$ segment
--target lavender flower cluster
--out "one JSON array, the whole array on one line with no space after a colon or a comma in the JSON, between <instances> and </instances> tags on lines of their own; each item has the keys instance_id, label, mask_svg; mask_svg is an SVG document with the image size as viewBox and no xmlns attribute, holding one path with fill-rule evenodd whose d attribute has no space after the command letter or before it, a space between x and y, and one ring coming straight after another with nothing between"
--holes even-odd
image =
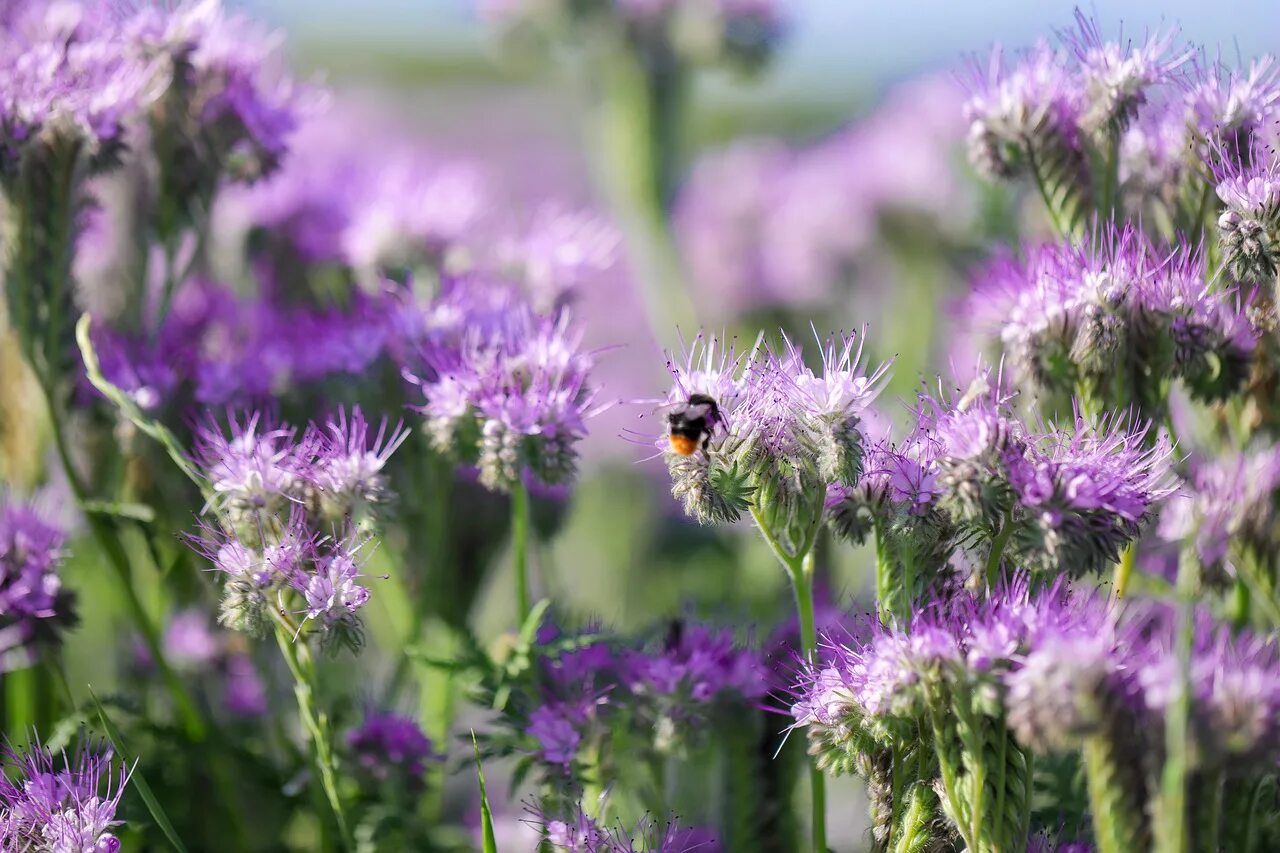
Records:
<instances>
[{"instance_id":1,"label":"lavender flower cluster","mask_svg":"<svg viewBox=\"0 0 1280 853\"><path fill-rule=\"evenodd\" d=\"M111 831L120 825L115 815L131 772L114 761L110 750L86 742L70 757L64 752L58 757L37 742L24 751L5 748L3 760L4 775L0 775L0 841L6 850L93 851L97 853L115 853L122 849L121 841Z\"/></svg>"},{"instance_id":2,"label":"lavender flower cluster","mask_svg":"<svg viewBox=\"0 0 1280 853\"><path fill-rule=\"evenodd\" d=\"M199 545L225 579L220 621L228 627L260 637L268 633L277 614L291 612L271 598L291 590L299 600L297 631L313 623L325 637L358 647L363 641L357 612L368 602L369 590L361 582L362 553L370 543L376 508L387 496L384 466L408 434L401 426L390 429L384 419L374 433L359 408L348 415L343 411L323 425L310 424L302 434L286 426L272 427L257 413L231 421L229 434L215 424L202 429L196 457L210 494L207 508L215 516Z\"/></svg>"},{"instance_id":3,"label":"lavender flower cluster","mask_svg":"<svg viewBox=\"0 0 1280 853\"><path fill-rule=\"evenodd\" d=\"M639 748L665 754L686 750L711 723L732 709L745 710L764 700L768 687L759 654L736 643L732 631L681 621L672 622L660 642L652 643L640 638L612 637L590 629L581 634L567 634L549 623L539 630L535 665L520 684L523 713L513 713L506 722L512 727L510 746L538 763L550 777L576 780L593 769L585 765L587 745L592 745L595 762L607 760L600 754L625 732L640 736Z\"/></svg>"}]
</instances>

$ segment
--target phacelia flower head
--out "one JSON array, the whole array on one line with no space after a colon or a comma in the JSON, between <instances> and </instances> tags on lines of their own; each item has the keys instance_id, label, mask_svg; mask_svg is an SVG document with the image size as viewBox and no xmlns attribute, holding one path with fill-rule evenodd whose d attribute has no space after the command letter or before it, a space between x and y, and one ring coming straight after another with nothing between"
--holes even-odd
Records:
<instances>
[{"instance_id":1,"label":"phacelia flower head","mask_svg":"<svg viewBox=\"0 0 1280 853\"><path fill-rule=\"evenodd\" d=\"M1161 433L1150 439L1151 426L1127 423L1122 419L1090 423L1078 417L1072 430L1053 430L1039 437L1024 455L1008 455L1004 466L1019 512L1026 515L1025 527L1018 534L1017 548L1026 563L1080 574L1100 570L1119 559L1121 549L1137 538L1144 525L1155 517L1155 508L1174 491L1176 480L1171 471L1173 451L1168 437Z\"/></svg>"},{"instance_id":2,"label":"phacelia flower head","mask_svg":"<svg viewBox=\"0 0 1280 853\"><path fill-rule=\"evenodd\" d=\"M1038 630L1023 654L1019 667L1005 675L1005 701L1009 726L1022 744L1040 753L1076 749L1082 737L1110 730L1115 735L1124 721L1134 719L1141 706L1132 670L1142 651L1139 635L1121 624L1120 614L1108 606L1100 596L1094 596L1070 612L1070 618L1059 619Z\"/></svg>"},{"instance_id":3,"label":"phacelia flower head","mask_svg":"<svg viewBox=\"0 0 1280 853\"><path fill-rule=\"evenodd\" d=\"M370 596L363 580L364 549L370 544L374 507L386 495L382 469L404 435L398 428L388 439L385 424L370 444L367 424L358 408L348 416L344 409L323 425L310 424L299 439L296 429L267 427L258 413L231 419L230 436L213 421L201 428L195 461L211 495L205 510L216 518L204 526L204 536L193 539L195 546L224 578L224 594L220 622L234 629L261 636L270 628L273 608L282 616L299 616L297 632L310 625L320 629L326 641L336 639L356 649L363 643L358 613ZM292 592L294 607L268 598Z\"/></svg>"},{"instance_id":4,"label":"phacelia flower head","mask_svg":"<svg viewBox=\"0 0 1280 853\"><path fill-rule=\"evenodd\" d=\"M1280 447L1260 446L1241 453L1233 453L1211 460L1192 460L1189 485L1184 494L1170 501L1161 518L1160 536L1173 543L1193 539L1202 566L1209 570L1209 577L1222 580L1227 561L1236 547L1237 558L1268 557L1275 552L1278 533L1274 519L1276 498L1280 490Z\"/></svg>"},{"instance_id":5,"label":"phacelia flower head","mask_svg":"<svg viewBox=\"0 0 1280 853\"><path fill-rule=\"evenodd\" d=\"M1274 641L1216 622L1203 611L1195 617L1193 649L1190 664L1190 689L1192 730L1203 765L1234 772L1271 766L1280 752L1280 658ZM1160 719L1181 690L1178 657L1175 640L1176 622L1167 608L1152 614L1147 623L1145 658L1135 673L1144 703L1153 716Z\"/></svg>"},{"instance_id":6,"label":"phacelia flower head","mask_svg":"<svg viewBox=\"0 0 1280 853\"><path fill-rule=\"evenodd\" d=\"M46 518L36 506L20 500L9 492L0 495L0 672L28 666L37 658L42 648L59 646L65 632L76 623L75 600L71 592L63 588L59 572L64 555L66 533Z\"/></svg>"},{"instance_id":7,"label":"phacelia flower head","mask_svg":"<svg viewBox=\"0 0 1280 853\"><path fill-rule=\"evenodd\" d=\"M1280 159L1255 136L1244 149L1223 149L1221 154L1212 160L1217 195L1225 207L1218 220L1219 239L1227 265L1233 277L1239 281L1270 281L1276 275L1280 227ZM1241 156L1241 150L1248 151L1247 156Z\"/></svg>"},{"instance_id":8,"label":"phacelia flower head","mask_svg":"<svg viewBox=\"0 0 1280 853\"><path fill-rule=\"evenodd\" d=\"M634 650L623 654L622 679L632 695L618 701L636 700L648 722L653 723L658 749L669 749L674 738L688 738L690 729L703 722L717 706L748 707L762 697L767 685L758 653L735 644L732 632L727 630L716 631L706 626L677 621L671 625L661 647L656 650Z\"/></svg>"},{"instance_id":9,"label":"phacelia flower head","mask_svg":"<svg viewBox=\"0 0 1280 853\"><path fill-rule=\"evenodd\" d=\"M1035 158L1061 163L1068 168L1083 168L1077 135L1083 101L1079 81L1070 74L1066 53L1041 41L1033 49L1009 62L999 48L992 52L987 68L975 68L970 85L972 94L963 111L970 124L968 140L970 159L978 170L994 177L1011 177L1029 168Z\"/></svg>"},{"instance_id":10,"label":"phacelia flower head","mask_svg":"<svg viewBox=\"0 0 1280 853\"><path fill-rule=\"evenodd\" d=\"M1247 69L1230 68L1219 62L1197 62L1197 69L1186 96L1188 119L1194 129L1211 147L1227 150L1246 151L1252 136L1264 130L1280 113L1280 81L1274 59L1268 55L1251 62Z\"/></svg>"},{"instance_id":11,"label":"phacelia flower head","mask_svg":"<svg viewBox=\"0 0 1280 853\"><path fill-rule=\"evenodd\" d=\"M782 524L782 519L821 514L828 484L856 485L863 469L863 422L888 370L885 365L869 371L862 366L862 342L853 336L835 336L824 343L821 374L806 366L800 348L787 339L776 351L758 342L747 355L738 355L735 344L725 348L718 339L698 336L681 363L667 362L674 381L665 406L667 433L658 441L673 479L673 494L683 501L689 514L703 522L733 520L750 507Z\"/></svg>"},{"instance_id":12,"label":"phacelia flower head","mask_svg":"<svg viewBox=\"0 0 1280 853\"><path fill-rule=\"evenodd\" d=\"M390 712L370 711L360 725L348 731L346 735L346 745L353 757L359 772L378 783L392 783L406 785L411 789L420 789L424 782L423 778L428 762L438 759L430 740L413 719Z\"/></svg>"},{"instance_id":13,"label":"phacelia flower head","mask_svg":"<svg viewBox=\"0 0 1280 853\"><path fill-rule=\"evenodd\" d=\"M316 449L314 462L310 465L310 476L318 488L322 515L335 520L358 516L361 505L375 503L385 498L387 489L384 469L391 456L409 435L408 430L399 424L389 430L387 418L382 419L375 433L371 434L370 426L360 408L355 406L348 417L346 409L339 409L335 417L322 427L314 427L310 442Z\"/></svg>"},{"instance_id":14,"label":"phacelia flower head","mask_svg":"<svg viewBox=\"0 0 1280 853\"><path fill-rule=\"evenodd\" d=\"M0 51L0 66L4 83L0 87L0 181L9 195L24 163L43 163L47 169L51 159L67 154L71 157L71 167L82 156L92 170L109 164L121 149L127 120L148 101L152 68L122 47L115 21L87 5L31 4L4 28L4 44Z\"/></svg>"},{"instance_id":15,"label":"phacelia flower head","mask_svg":"<svg viewBox=\"0 0 1280 853\"><path fill-rule=\"evenodd\" d=\"M123 24L123 40L137 53L153 60L163 92L150 112L150 126L161 178L161 194L177 216L191 215L187 205L208 204L221 178L252 181L276 169L284 155L288 139L298 123L299 92L282 67L279 35L263 31L247 17L227 11L219 0L187 0L173 7L144 6Z\"/></svg>"},{"instance_id":16,"label":"phacelia flower head","mask_svg":"<svg viewBox=\"0 0 1280 853\"><path fill-rule=\"evenodd\" d=\"M481 482L491 489L508 490L527 475L549 485L568 481L576 471L576 445L586 433L586 421L601 410L594 403L596 391L589 381L593 357L581 349L581 336L565 311L553 316L537 315L527 301L506 285L469 280L456 282L431 309L426 321L424 355L428 370L414 378L427 400L416 409L426 417L428 433L436 447L462 462L479 466Z\"/></svg>"},{"instance_id":17,"label":"phacelia flower head","mask_svg":"<svg viewBox=\"0 0 1280 853\"><path fill-rule=\"evenodd\" d=\"M1255 338L1234 291L1210 288L1203 252L1191 246L1167 250L1151 243L1132 226L1100 228L1088 242L1044 245L1026 248L1024 259L999 258L977 277L969 306L976 321L995 330L1018 372L1061 400L1082 387L1094 400L1122 410L1137 404L1148 418L1162 415L1163 395L1161 383L1169 375L1181 377L1192 392L1208 399L1221 399L1244 381Z\"/></svg>"},{"instance_id":18,"label":"phacelia flower head","mask_svg":"<svg viewBox=\"0 0 1280 853\"><path fill-rule=\"evenodd\" d=\"M1006 680L1022 668L1025 653L1041 635L1065 625L1093 625L1094 605L1069 594L1059 584L1032 594L1024 576L1001 585L988 597L952 590L921 604L910 624L887 624L871 620L856 628L851 639L831 638L832 654L817 665L806 665L794 690L792 713L797 725L807 727L812 749L827 766L847 766L847 753L910 731L928 710L949 714L948 697L958 693L974 698L974 708L985 714L1002 714Z\"/></svg>"},{"instance_id":19,"label":"phacelia flower head","mask_svg":"<svg viewBox=\"0 0 1280 853\"><path fill-rule=\"evenodd\" d=\"M529 807L531 817L528 822L542 832L545 843L556 853L717 853L722 849L712 834L702 828L681 828L672 820L661 824L646 814L630 831L620 825L611 828L604 826L586 814L578 804L567 813L552 815L537 807Z\"/></svg>"},{"instance_id":20,"label":"phacelia flower head","mask_svg":"<svg viewBox=\"0 0 1280 853\"><path fill-rule=\"evenodd\" d=\"M1077 10L1076 14L1077 30L1066 35L1079 63L1082 103L1081 125L1088 130L1113 135L1123 131L1146 100L1149 89L1171 79L1172 75L1193 56L1190 50L1172 51L1177 32L1151 34L1142 42L1113 42L1104 40L1096 23Z\"/></svg>"},{"instance_id":21,"label":"phacelia flower head","mask_svg":"<svg viewBox=\"0 0 1280 853\"><path fill-rule=\"evenodd\" d=\"M122 844L111 831L122 823L114 817L129 776L129 770L113 761L111 750L84 742L73 755L54 755L36 742L22 752L11 747L4 749L3 772L0 776L0 842L6 850L90 851L94 853L118 853Z\"/></svg>"}]
</instances>

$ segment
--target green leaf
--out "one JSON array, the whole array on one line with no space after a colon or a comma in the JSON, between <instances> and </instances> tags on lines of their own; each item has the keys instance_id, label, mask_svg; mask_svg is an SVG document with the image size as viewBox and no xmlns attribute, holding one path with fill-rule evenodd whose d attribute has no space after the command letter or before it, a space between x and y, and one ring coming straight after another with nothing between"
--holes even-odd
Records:
<instances>
[{"instance_id":1,"label":"green leaf","mask_svg":"<svg viewBox=\"0 0 1280 853\"><path fill-rule=\"evenodd\" d=\"M482 845L482 853L497 853L496 839L493 826L492 815L487 797L486 784L477 741L474 730L471 731L481 801Z\"/></svg>"},{"instance_id":2,"label":"green leaf","mask_svg":"<svg viewBox=\"0 0 1280 853\"><path fill-rule=\"evenodd\" d=\"M93 385L117 407L123 415L141 431L160 443L180 470L198 486L207 500L210 496L208 485L195 469L177 438L166 426L147 416L133 399L107 379L101 371L100 363L90 337L91 319L87 313L82 315L76 326L75 334L84 364L87 377Z\"/></svg>"},{"instance_id":3,"label":"green leaf","mask_svg":"<svg viewBox=\"0 0 1280 853\"><path fill-rule=\"evenodd\" d=\"M155 520L155 511L147 505L134 503L91 500L87 500L81 505L84 511L92 513L131 520L149 524Z\"/></svg>"},{"instance_id":4,"label":"green leaf","mask_svg":"<svg viewBox=\"0 0 1280 853\"><path fill-rule=\"evenodd\" d=\"M143 799L153 819L176 851L186 853L186 849L167 816L138 767L136 760L132 758L126 747L121 733L108 716L103 705L90 686L89 691L100 720L106 733L116 752L126 765L132 765L130 780Z\"/></svg>"}]
</instances>

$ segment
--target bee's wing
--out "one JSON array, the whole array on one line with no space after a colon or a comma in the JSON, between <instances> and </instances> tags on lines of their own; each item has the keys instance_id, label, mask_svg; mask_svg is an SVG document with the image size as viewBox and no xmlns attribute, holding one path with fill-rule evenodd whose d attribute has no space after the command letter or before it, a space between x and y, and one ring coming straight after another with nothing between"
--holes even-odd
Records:
<instances>
[{"instance_id":1,"label":"bee's wing","mask_svg":"<svg viewBox=\"0 0 1280 853\"><path fill-rule=\"evenodd\" d=\"M714 405L707 403L695 403L693 404L686 404L682 410L682 414L691 419L706 418L712 411Z\"/></svg>"}]
</instances>

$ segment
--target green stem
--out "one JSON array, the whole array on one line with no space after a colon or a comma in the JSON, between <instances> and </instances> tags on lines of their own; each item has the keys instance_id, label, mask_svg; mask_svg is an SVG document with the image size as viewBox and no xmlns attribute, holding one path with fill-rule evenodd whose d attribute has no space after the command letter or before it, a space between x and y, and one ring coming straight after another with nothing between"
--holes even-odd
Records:
<instances>
[{"instance_id":1,"label":"green stem","mask_svg":"<svg viewBox=\"0 0 1280 853\"><path fill-rule=\"evenodd\" d=\"M887 625L894 616L901 617L896 606L894 591L894 576L892 560L889 550L887 536L880 522L876 521L873 526L875 550L875 575L877 600L880 623Z\"/></svg>"},{"instance_id":2,"label":"green stem","mask_svg":"<svg viewBox=\"0 0 1280 853\"><path fill-rule=\"evenodd\" d=\"M677 329L697 326L693 304L684 286L681 267L667 218L667 207L678 168L686 84L684 68L675 56L657 57L646 62L625 39L601 38L602 48L594 57L599 86L596 115L597 149L601 157L602 177L616 214L633 246L640 291L650 327L660 341L673 343Z\"/></svg>"},{"instance_id":3,"label":"green stem","mask_svg":"<svg viewBox=\"0 0 1280 853\"><path fill-rule=\"evenodd\" d=\"M40 385L47 408L51 431L59 459L78 506L82 509L91 532L114 572L130 613L131 618L173 699L186 734L194 741L203 741L207 734L207 727L188 691L168 661L160 641L160 634L142 602L133 583L129 557L112 524L96 512L86 509L87 493L73 462L64 434L59 409L54 400L54 392L41 376Z\"/></svg>"},{"instance_id":4,"label":"green stem","mask_svg":"<svg viewBox=\"0 0 1280 853\"><path fill-rule=\"evenodd\" d=\"M1113 578L1113 595L1118 599L1124 598L1128 591L1135 563L1135 549L1136 543L1131 542L1121 553L1120 558L1115 567Z\"/></svg>"},{"instance_id":5,"label":"green stem","mask_svg":"<svg viewBox=\"0 0 1280 853\"><path fill-rule=\"evenodd\" d=\"M1234 580L1231 605L1231 620L1234 627L1238 630L1247 627L1250 615L1250 592L1249 585L1242 578L1238 577Z\"/></svg>"},{"instance_id":6,"label":"green stem","mask_svg":"<svg viewBox=\"0 0 1280 853\"><path fill-rule=\"evenodd\" d=\"M1001 526L993 538L990 552L985 571L986 582L989 590L994 588L999 579L999 573L1000 563L1005 549L1014 527L1012 516L1012 506L1005 512Z\"/></svg>"},{"instance_id":7,"label":"green stem","mask_svg":"<svg viewBox=\"0 0 1280 853\"><path fill-rule=\"evenodd\" d=\"M800 627L802 656L811 663L816 660L817 643L813 599L814 561L813 548L822 517L822 510L820 503L795 553L790 553L771 532L761 513L754 506L751 511L761 534L789 576L792 584ZM814 853L826 853L825 814L825 778L814 761L809 759L809 770L811 789L811 819L812 845Z\"/></svg>"},{"instance_id":8,"label":"green stem","mask_svg":"<svg viewBox=\"0 0 1280 853\"><path fill-rule=\"evenodd\" d=\"M788 566L791 576L799 617L801 632L802 654L811 663L816 661L817 646L813 599L813 585L814 563L812 548L797 561ZM825 812L825 777L812 760L809 767L811 790L811 818L812 846L814 853L826 853Z\"/></svg>"},{"instance_id":9,"label":"green stem","mask_svg":"<svg viewBox=\"0 0 1280 853\"><path fill-rule=\"evenodd\" d=\"M1054 228L1056 233L1061 237L1069 236L1061 222L1058 210L1052 201L1040 169L1035 152L1034 144L1028 141L1025 147L1027 152L1029 170Z\"/></svg>"},{"instance_id":10,"label":"green stem","mask_svg":"<svg viewBox=\"0 0 1280 853\"><path fill-rule=\"evenodd\" d=\"M1008 843L1012 845L1018 842L1013 839L1007 839L1003 837L1006 827L1005 814L1008 779L1008 751L1010 738L1005 720L1002 715L993 725L999 739L996 789L996 800L994 812L995 837L998 844ZM1026 839L1021 839L1024 845Z\"/></svg>"},{"instance_id":11,"label":"green stem","mask_svg":"<svg viewBox=\"0 0 1280 853\"><path fill-rule=\"evenodd\" d=\"M11 738L21 733L25 735L38 730L39 704L38 700L37 675L35 666L29 666L6 673L3 682L5 710L5 728Z\"/></svg>"},{"instance_id":12,"label":"green stem","mask_svg":"<svg viewBox=\"0 0 1280 853\"><path fill-rule=\"evenodd\" d=\"M338 787L332 741L327 714L317 709L315 699L317 676L314 658L305 640L294 640L297 629L284 615L276 612L275 636L282 655L294 681L294 692L299 714L312 749L313 758L320 776L323 789L342 839L343 849L353 851L355 846L346 817Z\"/></svg>"},{"instance_id":13,"label":"green stem","mask_svg":"<svg viewBox=\"0 0 1280 853\"><path fill-rule=\"evenodd\" d=\"M1180 601L1175 645L1178 664L1178 688L1166 712L1165 727L1165 762L1160 783L1159 818L1156 822L1156 848L1159 853L1188 853L1189 843L1187 828L1187 781L1191 771L1190 724L1190 667L1194 636L1194 600L1199 587L1199 564L1193 551L1187 548L1181 556L1176 587Z\"/></svg>"},{"instance_id":14,"label":"green stem","mask_svg":"<svg viewBox=\"0 0 1280 853\"><path fill-rule=\"evenodd\" d=\"M1118 217L1118 189L1119 133L1109 133L1110 138L1107 147L1106 157L1103 166L1104 170L1103 179L1102 196L1100 200L1100 216L1108 221L1115 221Z\"/></svg>"},{"instance_id":15,"label":"green stem","mask_svg":"<svg viewBox=\"0 0 1280 853\"><path fill-rule=\"evenodd\" d=\"M522 478L518 478L511 492L512 532L512 542L516 591L518 625L523 625L531 610L528 573L529 498L526 484Z\"/></svg>"}]
</instances>

